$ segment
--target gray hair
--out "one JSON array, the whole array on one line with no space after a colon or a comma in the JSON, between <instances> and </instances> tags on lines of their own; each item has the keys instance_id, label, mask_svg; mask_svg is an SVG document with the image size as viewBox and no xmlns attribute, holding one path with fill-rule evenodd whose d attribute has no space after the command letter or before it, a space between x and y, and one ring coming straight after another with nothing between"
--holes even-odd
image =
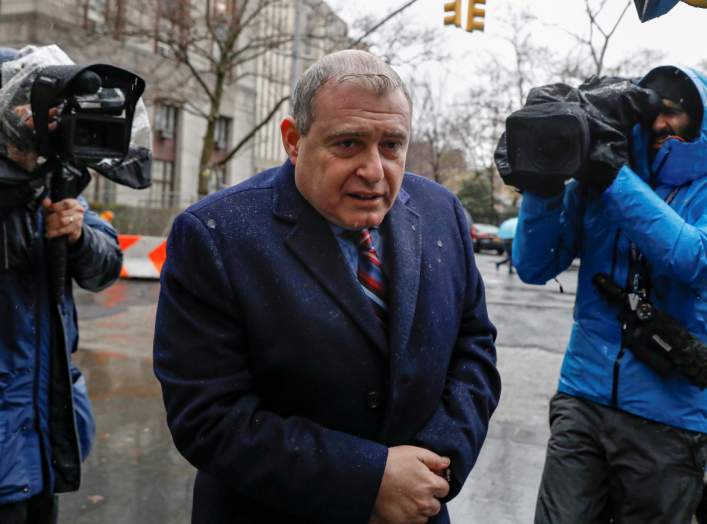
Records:
<instances>
[{"instance_id":1,"label":"gray hair","mask_svg":"<svg viewBox=\"0 0 707 524\"><path fill-rule=\"evenodd\" d=\"M309 67L298 81L293 92L293 116L299 132L303 136L307 134L314 120L314 99L319 89L330 81L339 84L346 82L353 82L358 83L381 95L400 89L408 101L412 114L412 99L406 86L398 74L380 58L370 53L360 50L343 50L325 56Z\"/></svg>"}]
</instances>

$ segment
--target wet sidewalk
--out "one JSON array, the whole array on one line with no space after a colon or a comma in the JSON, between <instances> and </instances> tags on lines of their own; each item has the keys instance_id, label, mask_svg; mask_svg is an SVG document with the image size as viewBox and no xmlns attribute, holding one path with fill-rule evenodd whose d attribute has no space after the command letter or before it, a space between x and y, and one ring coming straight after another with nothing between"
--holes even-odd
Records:
<instances>
[{"instance_id":1,"label":"wet sidewalk","mask_svg":"<svg viewBox=\"0 0 707 524\"><path fill-rule=\"evenodd\" d=\"M97 437L95 447L84 465L81 489L77 492L60 496L60 522L64 524L187 524L190 520L193 468L176 452L166 425L160 387L152 372L152 342L156 304L159 287L155 282L120 282L100 294L79 293L77 298L80 320L80 349L74 357L86 376L97 424Z\"/></svg>"}]
</instances>

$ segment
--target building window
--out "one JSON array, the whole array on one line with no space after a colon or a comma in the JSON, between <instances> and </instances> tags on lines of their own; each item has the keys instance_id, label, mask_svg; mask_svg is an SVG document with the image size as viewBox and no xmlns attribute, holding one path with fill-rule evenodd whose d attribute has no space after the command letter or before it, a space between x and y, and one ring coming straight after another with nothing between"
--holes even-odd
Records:
<instances>
[{"instance_id":1,"label":"building window","mask_svg":"<svg viewBox=\"0 0 707 524\"><path fill-rule=\"evenodd\" d=\"M191 4L190 0L158 0L157 4L160 18L168 20L174 25L182 25L187 22L189 17Z\"/></svg>"},{"instance_id":2,"label":"building window","mask_svg":"<svg viewBox=\"0 0 707 524\"><path fill-rule=\"evenodd\" d=\"M84 25L86 29L93 31L98 31L103 29L105 25L106 13L107 9L106 0L87 0L84 6Z\"/></svg>"},{"instance_id":3,"label":"building window","mask_svg":"<svg viewBox=\"0 0 707 524\"><path fill-rule=\"evenodd\" d=\"M226 167L222 165L216 166L211 169L212 173L209 181L208 188L209 192L214 192L228 187L227 172Z\"/></svg>"},{"instance_id":4,"label":"building window","mask_svg":"<svg viewBox=\"0 0 707 524\"><path fill-rule=\"evenodd\" d=\"M217 118L214 133L214 149L222 151L228 147L230 135L231 122L230 118L221 116Z\"/></svg>"},{"instance_id":5,"label":"building window","mask_svg":"<svg viewBox=\"0 0 707 524\"><path fill-rule=\"evenodd\" d=\"M154 125L155 133L153 141L152 185L149 194L149 207L173 207L178 201L178 196L176 192L176 182L177 136L179 123L178 119L180 108L172 104L158 101L154 110Z\"/></svg>"},{"instance_id":6,"label":"building window","mask_svg":"<svg viewBox=\"0 0 707 524\"><path fill-rule=\"evenodd\" d=\"M162 208L174 206L176 201L174 189L175 175L175 165L173 161L161 160L153 160L152 165L152 183L150 190L149 207L158 207Z\"/></svg>"},{"instance_id":7,"label":"building window","mask_svg":"<svg viewBox=\"0 0 707 524\"><path fill-rule=\"evenodd\" d=\"M212 5L212 16L233 16L236 12L236 0L215 0Z\"/></svg>"},{"instance_id":8,"label":"building window","mask_svg":"<svg viewBox=\"0 0 707 524\"><path fill-rule=\"evenodd\" d=\"M93 201L102 204L108 204L116 202L116 184L101 175L92 172L92 192L91 197Z\"/></svg>"},{"instance_id":9,"label":"building window","mask_svg":"<svg viewBox=\"0 0 707 524\"><path fill-rule=\"evenodd\" d=\"M84 7L84 27L89 30L101 33L108 29L117 34L121 32L124 28L125 22L125 7L124 0L86 0Z\"/></svg>"},{"instance_id":10,"label":"building window","mask_svg":"<svg viewBox=\"0 0 707 524\"><path fill-rule=\"evenodd\" d=\"M154 127L160 139L165 140L173 140L176 135L178 114L179 108L172 105L162 104L158 104L155 110Z\"/></svg>"},{"instance_id":11,"label":"building window","mask_svg":"<svg viewBox=\"0 0 707 524\"><path fill-rule=\"evenodd\" d=\"M157 0L157 13L155 19L155 52L167 57L173 57L176 51L186 54L188 42L188 35L193 23L190 0Z\"/></svg>"}]
</instances>

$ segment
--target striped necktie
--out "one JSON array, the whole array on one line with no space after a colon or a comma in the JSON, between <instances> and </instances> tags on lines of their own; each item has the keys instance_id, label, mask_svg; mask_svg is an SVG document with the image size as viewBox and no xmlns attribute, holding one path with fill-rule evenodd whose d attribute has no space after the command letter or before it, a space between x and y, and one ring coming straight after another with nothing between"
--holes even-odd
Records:
<instances>
[{"instance_id":1,"label":"striped necktie","mask_svg":"<svg viewBox=\"0 0 707 524\"><path fill-rule=\"evenodd\" d=\"M370 300L373 306L375 312L382 322L384 326L387 326L388 309L387 306L387 284L385 276L382 270L381 262L373 245L371 236L368 229L364 229L356 232L356 237L359 256L358 257L357 277L362 286L364 292Z\"/></svg>"}]
</instances>

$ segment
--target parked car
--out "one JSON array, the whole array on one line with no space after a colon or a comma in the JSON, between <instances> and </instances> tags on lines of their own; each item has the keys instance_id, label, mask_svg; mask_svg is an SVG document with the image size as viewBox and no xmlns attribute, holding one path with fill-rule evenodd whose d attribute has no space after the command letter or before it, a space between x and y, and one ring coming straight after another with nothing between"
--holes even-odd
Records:
<instances>
[{"instance_id":1,"label":"parked car","mask_svg":"<svg viewBox=\"0 0 707 524\"><path fill-rule=\"evenodd\" d=\"M495 250L499 255L504 253L504 246L502 241L499 237L499 228L495 225L480 223L474 223L471 228L471 233L474 252L480 252L483 250Z\"/></svg>"}]
</instances>

